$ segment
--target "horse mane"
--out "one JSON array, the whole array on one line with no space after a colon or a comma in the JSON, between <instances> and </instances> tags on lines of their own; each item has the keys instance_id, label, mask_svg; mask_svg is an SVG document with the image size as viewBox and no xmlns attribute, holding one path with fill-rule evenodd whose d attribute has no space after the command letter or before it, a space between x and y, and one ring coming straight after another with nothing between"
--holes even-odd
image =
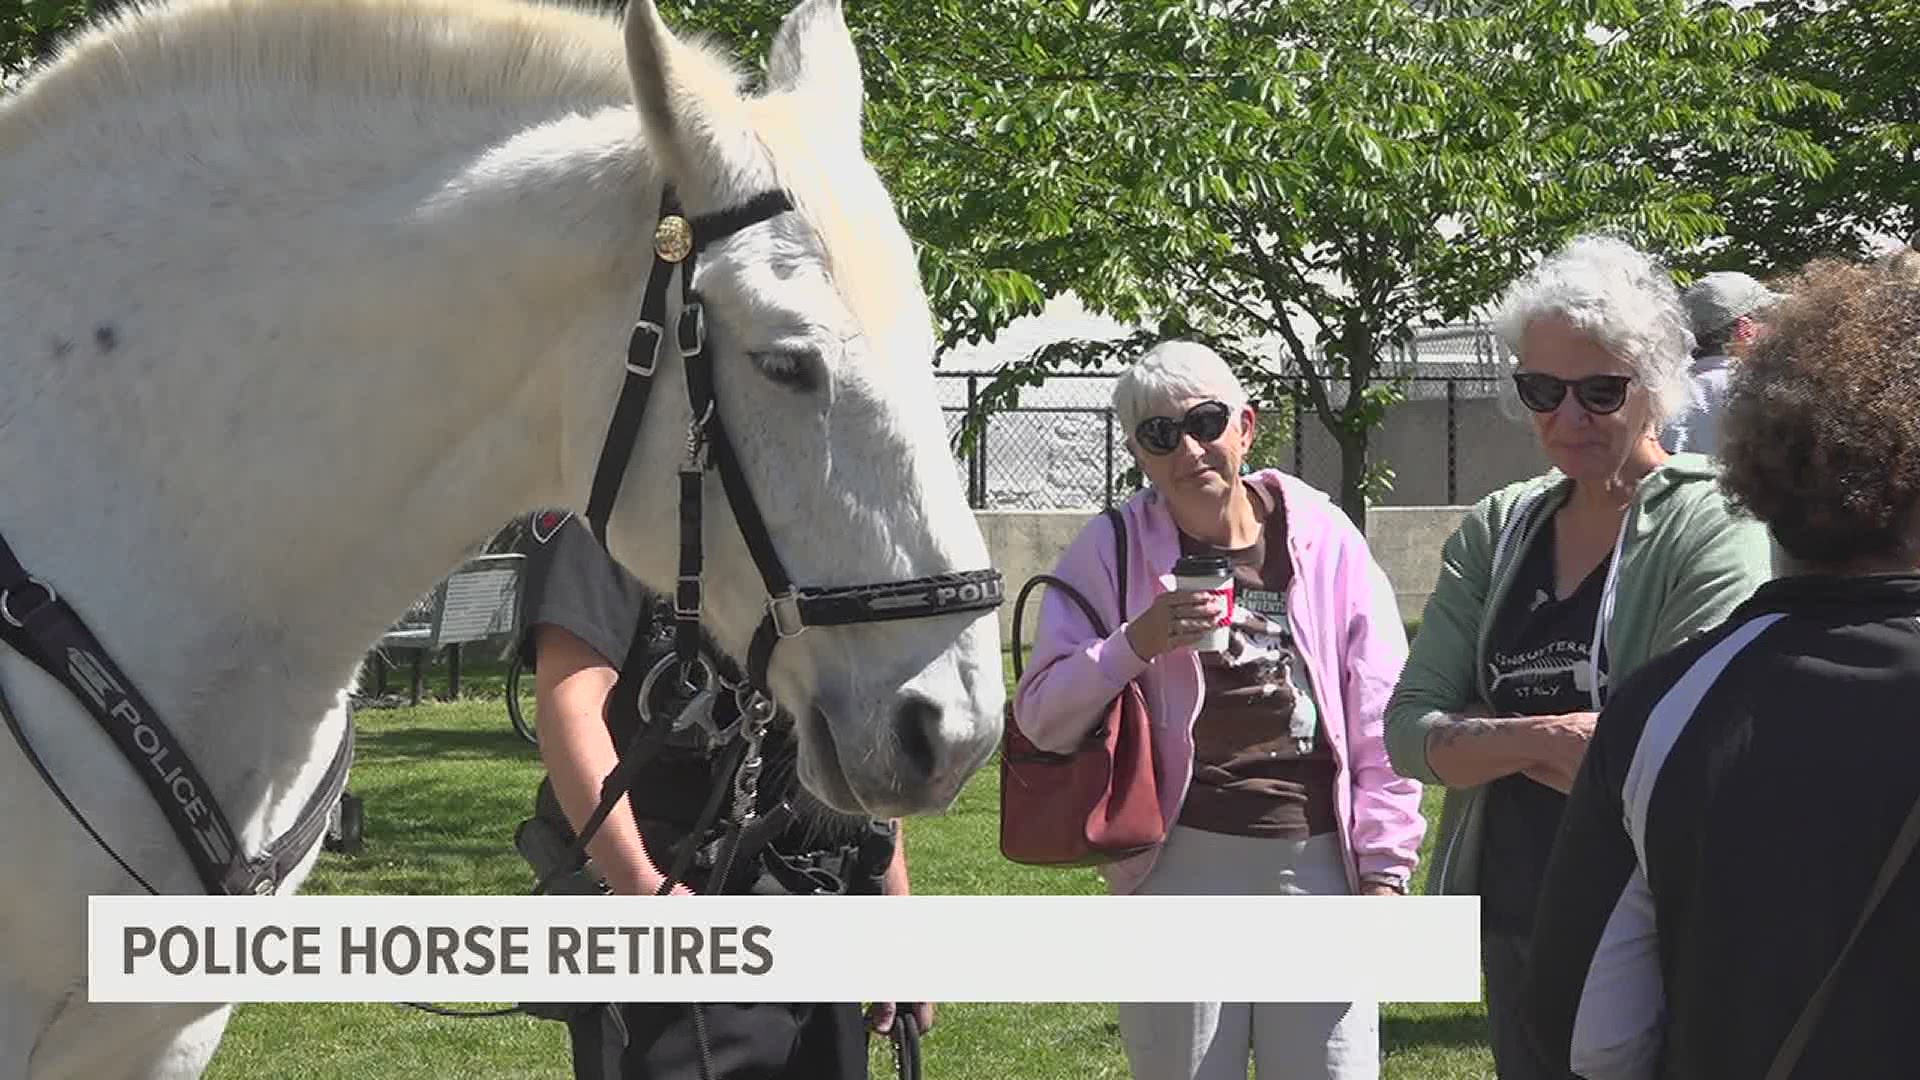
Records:
<instances>
[{"instance_id":1,"label":"horse mane","mask_svg":"<svg viewBox=\"0 0 1920 1080\"><path fill-rule=\"evenodd\" d=\"M554 114L632 104L633 90L622 31L614 11L589 11L538 0L162 0L134 4L86 29L0 102L0 155L21 148L37 135L70 126L84 130L106 112L144 108L173 95L201 133L261 124L243 117L272 94L287 123L306 123L312 94L353 101L553 106ZM818 140L817 102L776 92L744 101L795 207L824 241L835 286L870 330L903 311L924 311L923 300L902 309L902 291L916 292L919 275L913 250L898 227L888 195L865 164L858 147ZM686 84L704 95L743 94L747 79L718 44L683 34L677 59Z\"/></svg>"},{"instance_id":2,"label":"horse mane","mask_svg":"<svg viewBox=\"0 0 1920 1080\"><path fill-rule=\"evenodd\" d=\"M818 127L810 114L818 105L806 97L774 92L747 103L762 142L773 161L779 185L790 194L799 215L820 236L833 286L868 332L880 332L889 321L908 314L926 321L921 328L930 335L932 324L920 286L921 275L915 251L896 214L891 196L857 147L839 147L815 137Z\"/></svg>"},{"instance_id":3,"label":"horse mane","mask_svg":"<svg viewBox=\"0 0 1920 1080\"><path fill-rule=\"evenodd\" d=\"M367 97L397 97L428 102L563 103L577 108L631 103L632 90L620 26L610 12L590 12L538 0L177 0L171 3L132 6L86 30L0 104L0 149L32 129L46 129L127 100L146 101L167 90L219 89L235 99L249 87L297 88ZM737 82L731 63L713 48L695 45L695 55Z\"/></svg>"}]
</instances>

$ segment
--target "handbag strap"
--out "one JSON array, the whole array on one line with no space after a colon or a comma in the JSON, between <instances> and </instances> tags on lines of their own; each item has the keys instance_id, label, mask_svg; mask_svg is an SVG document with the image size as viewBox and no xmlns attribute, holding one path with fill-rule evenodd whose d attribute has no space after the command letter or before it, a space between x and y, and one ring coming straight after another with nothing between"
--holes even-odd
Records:
<instances>
[{"instance_id":1,"label":"handbag strap","mask_svg":"<svg viewBox=\"0 0 1920 1080\"><path fill-rule=\"evenodd\" d=\"M1916 800L1883 863L1862 910L1850 934L1821 983L1807 1002L1796 1023L1783 1042L1766 1076L1766 1080L1788 1080L1828 1003L1842 967L1871 918L1909 858L1920 838L1920 800Z\"/></svg>"},{"instance_id":2,"label":"handbag strap","mask_svg":"<svg viewBox=\"0 0 1920 1080\"><path fill-rule=\"evenodd\" d=\"M1043 584L1062 591L1076 604L1100 637L1105 638L1110 632L1097 610L1078 589L1055 575L1041 574L1028 579L1018 594L1014 605L1011 626L1011 655L1014 677L1016 681L1024 674L1022 631L1025 604L1033 590ZM1116 558L1120 604L1120 619L1124 624L1126 611L1128 549L1126 528L1119 509L1109 508L1104 512L1116 534Z\"/></svg>"}]
</instances>

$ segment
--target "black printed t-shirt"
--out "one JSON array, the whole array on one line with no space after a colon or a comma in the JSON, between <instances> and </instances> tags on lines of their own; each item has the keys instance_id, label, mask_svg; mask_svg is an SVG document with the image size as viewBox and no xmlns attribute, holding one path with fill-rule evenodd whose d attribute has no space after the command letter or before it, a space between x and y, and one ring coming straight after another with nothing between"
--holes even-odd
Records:
<instances>
[{"instance_id":1,"label":"black printed t-shirt","mask_svg":"<svg viewBox=\"0 0 1920 1080\"><path fill-rule=\"evenodd\" d=\"M1555 521L1549 517L1525 555L1496 614L1486 653L1490 706L1498 716L1541 716L1593 710L1593 680L1601 678L1589 654L1610 559L1597 567L1565 599L1555 599ZM1519 773L1490 782L1486 796L1484 837L1479 878L1484 930L1515 935L1530 934L1541 884L1567 797Z\"/></svg>"}]
</instances>

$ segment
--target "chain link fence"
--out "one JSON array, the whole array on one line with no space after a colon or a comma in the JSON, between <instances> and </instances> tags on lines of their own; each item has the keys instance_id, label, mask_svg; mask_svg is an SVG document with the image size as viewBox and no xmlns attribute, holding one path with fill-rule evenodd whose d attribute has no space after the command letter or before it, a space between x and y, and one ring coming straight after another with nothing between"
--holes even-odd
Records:
<instances>
[{"instance_id":1,"label":"chain link fence","mask_svg":"<svg viewBox=\"0 0 1920 1080\"><path fill-rule=\"evenodd\" d=\"M1383 362L1380 380L1399 378L1404 398L1371 437L1370 458L1393 466L1395 481L1377 500L1382 505L1456 504L1475 499L1502 484L1537 472L1541 460L1527 431L1500 402L1510 363L1486 327L1466 326L1424 332ZM991 412L975 441L957 456L971 504L978 509L1091 509L1126 499L1137 481L1111 401L1117 371L1063 371L1019 392L1016 405ZM1285 415L1284 438L1257 440L1252 465L1282 468L1327 491L1338 490L1341 451L1309 405L1298 373L1281 368L1276 381L1293 386L1278 403L1267 403L1263 416ZM940 371L937 385L950 439L954 441L996 377L992 371ZM1345 384L1328 385L1330 402L1336 409L1345 403Z\"/></svg>"}]
</instances>

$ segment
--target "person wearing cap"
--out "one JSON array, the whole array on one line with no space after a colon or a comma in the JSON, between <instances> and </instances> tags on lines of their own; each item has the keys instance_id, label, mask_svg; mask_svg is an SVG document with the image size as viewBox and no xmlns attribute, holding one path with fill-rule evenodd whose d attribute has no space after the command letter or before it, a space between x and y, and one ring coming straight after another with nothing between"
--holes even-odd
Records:
<instances>
[{"instance_id":1,"label":"person wearing cap","mask_svg":"<svg viewBox=\"0 0 1920 1080\"><path fill-rule=\"evenodd\" d=\"M1783 298L1746 273L1722 271L1707 274L1681 295L1695 340L1688 401L1660 432L1659 442L1669 453L1690 452L1712 455L1718 452L1720 419L1727 396L1730 364L1748 352L1761 332L1760 316Z\"/></svg>"},{"instance_id":2,"label":"person wearing cap","mask_svg":"<svg viewBox=\"0 0 1920 1080\"><path fill-rule=\"evenodd\" d=\"M1167 342L1150 351L1115 382L1114 405L1132 454L1150 484L1120 507L1128 542L1122 551L1106 515L1094 516L1060 558L1052 573L1081 593L1113 631L1103 636L1057 588L1045 592L1031 658L1015 696L1014 721L1039 749L1058 752L1076 749L1128 682L1138 681L1152 715L1152 750L1166 836L1159 846L1102 867L1113 893L1141 895L1398 895L1406 890L1424 831L1419 784L1394 774L1381 739L1382 710L1405 657L1406 639L1392 588L1357 528L1322 492L1275 469L1242 474L1257 418L1234 371L1212 350L1192 342ZM1118 1023L1134 1080L1246 1080L1250 1056L1260 1075L1370 1080L1379 1075L1378 1008L1373 1002L1297 1003L1122 1003ZM1182 591L1171 572L1184 556L1224 556L1232 576L1231 605L1215 592ZM1309 910L1277 900L1271 932L1305 939L1322 932ZM1203 650L1222 622L1229 630L1225 649Z\"/></svg>"},{"instance_id":3,"label":"person wearing cap","mask_svg":"<svg viewBox=\"0 0 1920 1080\"><path fill-rule=\"evenodd\" d=\"M1920 230L1916 230L1905 246L1886 253L1877 261L1876 266L1883 272L1889 276L1909 281L1920 282Z\"/></svg>"},{"instance_id":4,"label":"person wearing cap","mask_svg":"<svg viewBox=\"0 0 1920 1080\"><path fill-rule=\"evenodd\" d=\"M1671 275L1652 258L1617 239L1588 235L1572 242L1507 291L1493 323L1500 339L1518 358L1511 382L1553 469L1490 494L1469 510L1443 547L1440 570L1402 677L1386 710L1386 741L1395 768L1410 777L1447 786L1427 891L1480 897L1481 945L1491 1047L1500 1080L1563 1080L1570 1074L1538 1052L1522 1021L1540 891L1569 790L1613 686L1648 660L1717 624L1769 576L1769 548L1763 528L1729 513L1713 460L1693 453L1669 455L1654 438L1660 424L1686 397L1690 334Z\"/></svg>"}]
</instances>

